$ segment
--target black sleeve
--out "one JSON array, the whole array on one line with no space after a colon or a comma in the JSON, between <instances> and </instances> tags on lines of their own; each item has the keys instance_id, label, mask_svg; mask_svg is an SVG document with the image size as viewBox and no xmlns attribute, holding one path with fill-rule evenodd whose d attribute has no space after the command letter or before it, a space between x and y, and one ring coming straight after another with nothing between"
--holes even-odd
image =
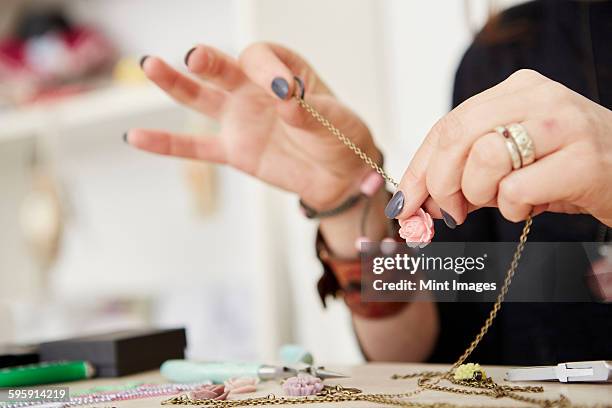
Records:
<instances>
[{"instance_id":1,"label":"black sleeve","mask_svg":"<svg viewBox=\"0 0 612 408\"><path fill-rule=\"evenodd\" d=\"M496 33L517 33L500 41L494 40L483 30L465 53L456 72L452 103L455 107L472 96L496 85L520 68L530 68L585 95L589 95L580 56L581 27L575 23L575 11L592 5L579 2L558 2L552 1L532 1L514 7L499 16ZM611 356L612 344L604 333L609 333L612 326L612 306L608 303L560 303L506 302L493 325L469 360L485 364L536 365L555 364L561 361L596 360ZM459 357L478 333L492 306L488 303L437 303L440 332L429 363L452 363ZM606 230L592 216L544 213L534 219L529 241L554 242L590 242L604 238ZM523 226L503 220L497 209L483 209L470 214L465 224L451 231L440 222L436 224L436 239L440 241L474 241L515 242ZM574 288L584 284L583 273L579 273L581 281L576 281ZM609 24L600 24L594 30L608 30ZM603 83L609 83L605 74L599 74ZM606 16L599 12L591 15L602 19ZM609 54L601 53L603 59ZM597 7L610 5L601 3ZM572 254L573 261L578 258Z\"/></svg>"},{"instance_id":2,"label":"black sleeve","mask_svg":"<svg viewBox=\"0 0 612 408\"><path fill-rule=\"evenodd\" d=\"M434 363L452 363L460 356L478 332L491 307L489 303L482 303L438 302L437 307L440 331L434 350L427 362ZM436 234L435 240L441 242L497 241L493 209L485 208L469 214L465 223L452 230L448 228L442 221L436 219L435 228ZM470 97L487 88L478 79L473 70L478 60L479 49L473 46L466 52L456 73L453 94L452 106L454 107ZM476 361L483 362L493 360L497 354L496 345L498 344L496 330L492 329L475 352Z\"/></svg>"}]
</instances>

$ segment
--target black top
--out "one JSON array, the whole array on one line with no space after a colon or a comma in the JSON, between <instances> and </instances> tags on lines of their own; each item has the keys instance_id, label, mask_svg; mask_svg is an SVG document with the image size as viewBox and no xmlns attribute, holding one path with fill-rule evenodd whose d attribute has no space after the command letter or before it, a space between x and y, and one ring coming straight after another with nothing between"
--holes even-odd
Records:
<instances>
[{"instance_id":1,"label":"black top","mask_svg":"<svg viewBox=\"0 0 612 408\"><path fill-rule=\"evenodd\" d=\"M502 81L515 71L524 68L533 69L612 110L612 2L540 0L520 5L506 11L500 15L492 36L485 28L466 52L456 73L453 101L454 107L468 98ZM612 305L593 302L578 303L505 303L493 326L469 361L488 364L534 365L583 360L612 359ZM430 362L454 362L477 333L489 312L492 304L474 303L438 303L442 331ZM609 240L610 230L591 216L546 213L535 217L529 240L550 242L591 241ZM516 241L521 233L522 223L511 223L502 218L496 209L482 209L469 215L465 224L451 231L438 221L436 227L436 241Z\"/></svg>"}]
</instances>

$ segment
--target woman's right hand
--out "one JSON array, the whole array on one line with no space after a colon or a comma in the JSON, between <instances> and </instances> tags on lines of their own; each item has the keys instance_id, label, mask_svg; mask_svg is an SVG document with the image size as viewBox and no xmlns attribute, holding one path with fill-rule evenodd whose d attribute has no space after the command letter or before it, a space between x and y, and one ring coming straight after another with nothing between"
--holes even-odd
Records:
<instances>
[{"instance_id":1,"label":"woman's right hand","mask_svg":"<svg viewBox=\"0 0 612 408\"><path fill-rule=\"evenodd\" d=\"M378 159L379 155L366 125L352 112L339 102L311 68L300 56L278 45L260 43L249 46L236 60L209 46L199 45L186 55L186 66L200 81L175 70L160 58L146 56L141 63L146 76L176 101L218 121L222 127L217 135L180 135L158 130L132 129L126 136L129 143L137 148L161 154L227 164L280 188L297 193L310 206L322 210L335 207L349 196L357 193L360 180L369 170L359 159L297 104L292 96L296 86L293 76L298 76L304 81L306 98L314 107L346 134L371 157Z\"/></svg>"}]
</instances>

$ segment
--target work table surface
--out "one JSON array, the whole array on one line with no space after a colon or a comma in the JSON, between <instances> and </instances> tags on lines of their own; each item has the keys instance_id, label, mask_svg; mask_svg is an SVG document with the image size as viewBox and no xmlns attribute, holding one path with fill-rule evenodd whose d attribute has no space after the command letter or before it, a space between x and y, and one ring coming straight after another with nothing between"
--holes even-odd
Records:
<instances>
[{"instance_id":1,"label":"work table surface","mask_svg":"<svg viewBox=\"0 0 612 408\"><path fill-rule=\"evenodd\" d=\"M331 380L326 380L324 384L359 388L365 393L401 393L416 389L416 380L391 380L392 374L410 373L417 371L448 370L448 366L416 364L367 364L356 366L327 366L326 368L348 374L350 378ZM484 369L497 382L501 384L526 385L542 385L545 393L535 393L525 394L534 397L555 399L562 393L574 404L603 405L612 406L612 383L569 383L547 382L510 383L503 380L507 367L495 367L489 366ZM495 399L488 397L455 394L432 391L426 391L409 400L428 403L445 402L463 405L498 406L528 406L528 404L505 398ZM157 371L118 378L102 378L64 384L70 387L71 395L99 386L118 385L136 382L157 383L166 382ZM145 399L100 403L92 405L98 407L106 406L127 407L148 407L157 406L169 397L157 397ZM230 399L248 398L272 394L283 396L279 382L263 382L258 385L258 392L234 396ZM375 404L363 402L319 404L308 404L309 407L335 406L360 407L371 407Z\"/></svg>"}]
</instances>

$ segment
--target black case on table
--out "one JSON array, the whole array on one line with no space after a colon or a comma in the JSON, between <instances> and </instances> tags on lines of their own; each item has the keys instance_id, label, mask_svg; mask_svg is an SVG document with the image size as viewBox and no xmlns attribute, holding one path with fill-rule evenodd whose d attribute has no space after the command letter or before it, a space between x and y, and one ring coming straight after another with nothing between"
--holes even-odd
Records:
<instances>
[{"instance_id":1,"label":"black case on table","mask_svg":"<svg viewBox=\"0 0 612 408\"><path fill-rule=\"evenodd\" d=\"M38 351L36 346L22 346L5 344L7 345L0 345L0 368L10 367L38 363L39 359Z\"/></svg>"},{"instance_id":2,"label":"black case on table","mask_svg":"<svg viewBox=\"0 0 612 408\"><path fill-rule=\"evenodd\" d=\"M96 368L96 377L116 377L156 369L165 361L169 359L183 359L186 346L186 335L184 327L175 329L151 329L129 330L42 343L39 347L40 361L75 360L84 360L89 362Z\"/></svg>"}]
</instances>

